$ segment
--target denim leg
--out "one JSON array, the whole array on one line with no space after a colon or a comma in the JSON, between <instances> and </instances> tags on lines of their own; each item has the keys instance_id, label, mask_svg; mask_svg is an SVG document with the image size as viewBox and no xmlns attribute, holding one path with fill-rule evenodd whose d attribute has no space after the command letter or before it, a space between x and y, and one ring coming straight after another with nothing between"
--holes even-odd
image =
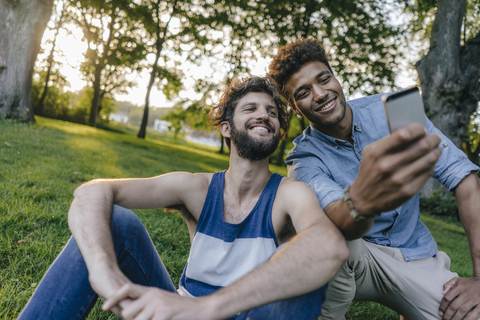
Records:
<instances>
[{"instance_id":1,"label":"denim leg","mask_svg":"<svg viewBox=\"0 0 480 320\"><path fill-rule=\"evenodd\" d=\"M235 320L289 320L293 319L298 320L317 320L321 312L321 308L326 296L327 284L322 287L309 293L299 296L271 303L249 311L244 312L237 316Z\"/></svg>"},{"instance_id":2,"label":"denim leg","mask_svg":"<svg viewBox=\"0 0 480 320\"><path fill-rule=\"evenodd\" d=\"M91 287L88 278L88 271L75 241L72 237L45 275L27 304L18 319L85 319L95 303L98 297ZM111 226L114 245L118 263L122 271L133 283L149 286L155 286L173 292L177 292L152 242L141 221L132 211L115 205L113 209Z\"/></svg>"}]
</instances>

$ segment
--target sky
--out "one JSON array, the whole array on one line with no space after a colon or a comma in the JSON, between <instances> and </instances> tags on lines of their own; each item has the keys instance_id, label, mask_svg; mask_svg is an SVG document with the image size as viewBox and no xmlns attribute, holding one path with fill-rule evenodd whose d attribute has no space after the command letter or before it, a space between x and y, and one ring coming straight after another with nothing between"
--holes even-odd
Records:
<instances>
[{"instance_id":1,"label":"sky","mask_svg":"<svg viewBox=\"0 0 480 320\"><path fill-rule=\"evenodd\" d=\"M60 71L67 79L70 85L64 89L68 91L78 91L88 84L83 80L79 70L80 64L85 60L83 55L87 48L87 44L82 41L82 31L77 27L71 24L60 31L57 43L57 47L61 53L55 56L55 61L59 61L62 65ZM195 65L185 61L181 63L181 68L185 75L185 89L180 94L180 98L194 97L196 94L192 87L196 80L205 75L213 75L214 82L219 83L224 77L227 67L217 64L214 69L206 60L199 65ZM150 73L150 69L145 69L140 73L134 73L129 76L129 80L136 82L137 86L127 89L127 94L115 94L114 97L116 101L128 101L139 106L143 106L145 102L146 89L149 81ZM408 87L416 84L417 75L409 66L406 60L400 67L401 71L397 76L395 84L400 87ZM175 101L168 101L163 93L154 86L151 93L150 100L151 107L172 107ZM257 61L252 61L250 67L252 75L262 76L266 74L271 59L258 58ZM44 50L43 54L39 54L37 61L46 57L50 53L51 45L48 40L53 38L54 31L47 29L44 34L41 45ZM418 60L418 56L415 56L415 52L419 52L418 48L409 48L410 55L409 60L414 61ZM146 57L150 62L153 62L154 57L151 55ZM362 94L357 94L352 97L358 98ZM175 28L175 22L173 23L172 28Z\"/></svg>"}]
</instances>

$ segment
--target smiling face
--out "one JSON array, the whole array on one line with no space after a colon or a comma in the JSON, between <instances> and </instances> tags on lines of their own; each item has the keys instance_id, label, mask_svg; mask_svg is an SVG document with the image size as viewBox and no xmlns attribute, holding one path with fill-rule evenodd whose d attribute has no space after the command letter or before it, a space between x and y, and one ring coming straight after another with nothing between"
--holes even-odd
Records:
<instances>
[{"instance_id":1,"label":"smiling face","mask_svg":"<svg viewBox=\"0 0 480 320\"><path fill-rule=\"evenodd\" d=\"M273 98L269 94L261 92L249 92L237 102L233 118L229 124L230 128L224 133L231 139L239 156L251 160L260 160L266 158L274 152L280 139L280 123L278 117L278 110Z\"/></svg>"},{"instance_id":2,"label":"smiling face","mask_svg":"<svg viewBox=\"0 0 480 320\"><path fill-rule=\"evenodd\" d=\"M333 128L325 128L341 124L346 125L342 122L350 121L345 117L347 106L344 94L340 84L325 64L317 61L307 63L291 76L285 84L286 90L291 98L292 103L292 107L296 113L305 116L318 131L330 130Z\"/></svg>"}]
</instances>

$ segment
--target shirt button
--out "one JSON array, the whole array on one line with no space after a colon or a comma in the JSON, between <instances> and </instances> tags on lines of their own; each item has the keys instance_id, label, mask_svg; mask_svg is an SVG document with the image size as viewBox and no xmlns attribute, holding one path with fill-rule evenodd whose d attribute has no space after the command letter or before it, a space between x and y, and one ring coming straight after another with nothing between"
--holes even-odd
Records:
<instances>
[{"instance_id":1,"label":"shirt button","mask_svg":"<svg viewBox=\"0 0 480 320\"><path fill-rule=\"evenodd\" d=\"M447 147L448 145L445 141L443 144L444 147Z\"/></svg>"},{"instance_id":2,"label":"shirt button","mask_svg":"<svg viewBox=\"0 0 480 320\"><path fill-rule=\"evenodd\" d=\"M388 236L390 234L387 232L386 231L385 236Z\"/></svg>"},{"instance_id":3,"label":"shirt button","mask_svg":"<svg viewBox=\"0 0 480 320\"><path fill-rule=\"evenodd\" d=\"M357 148L356 147L354 148L357 153Z\"/></svg>"}]
</instances>

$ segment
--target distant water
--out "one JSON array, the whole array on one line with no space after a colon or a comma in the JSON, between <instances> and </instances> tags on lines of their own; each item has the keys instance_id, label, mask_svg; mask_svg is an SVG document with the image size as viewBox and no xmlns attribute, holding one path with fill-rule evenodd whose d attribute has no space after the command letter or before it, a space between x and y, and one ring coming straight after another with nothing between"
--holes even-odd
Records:
<instances>
[{"instance_id":1,"label":"distant water","mask_svg":"<svg viewBox=\"0 0 480 320\"><path fill-rule=\"evenodd\" d=\"M185 138L188 142L189 141L196 143L214 147L220 147L221 144L219 140L217 139L210 138L204 137L195 137L190 135L186 135Z\"/></svg>"}]
</instances>

